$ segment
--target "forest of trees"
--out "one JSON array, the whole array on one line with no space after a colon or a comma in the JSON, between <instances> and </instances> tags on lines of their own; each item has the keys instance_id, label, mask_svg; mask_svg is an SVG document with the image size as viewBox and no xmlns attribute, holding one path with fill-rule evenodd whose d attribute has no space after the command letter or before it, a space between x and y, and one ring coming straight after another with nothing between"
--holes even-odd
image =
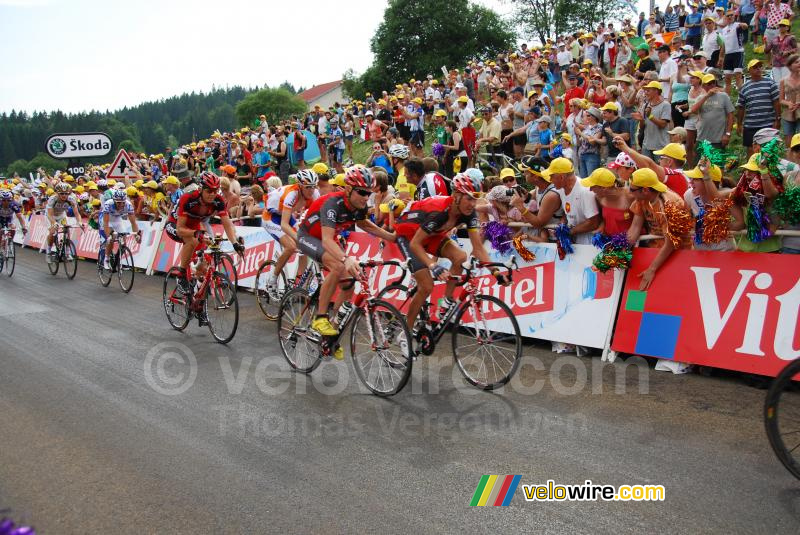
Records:
<instances>
[{"instance_id":1,"label":"forest of trees","mask_svg":"<svg viewBox=\"0 0 800 535\"><path fill-rule=\"evenodd\" d=\"M15 172L26 174L41 166L49 169L64 168L67 164L48 157L44 152L44 143L48 136L54 133L89 132L104 132L110 136L114 144L114 150L104 160L111 161L119 148L140 152L155 153L162 152L168 146L174 148L180 144L207 138L214 130L229 131L241 126L236 113L237 104L261 88L246 88L235 86L230 88L214 89L207 93L189 93L155 102L149 102L112 112L100 112L96 111L68 114L59 111L27 113L14 111L0 114L0 169L9 175ZM300 92L287 82L279 87L293 93Z\"/></svg>"}]
</instances>

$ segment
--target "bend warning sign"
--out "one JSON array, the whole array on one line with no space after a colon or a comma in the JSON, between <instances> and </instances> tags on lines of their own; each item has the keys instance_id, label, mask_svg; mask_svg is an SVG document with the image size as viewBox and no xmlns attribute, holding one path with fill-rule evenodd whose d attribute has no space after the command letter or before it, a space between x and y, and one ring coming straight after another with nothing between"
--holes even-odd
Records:
<instances>
[{"instance_id":1,"label":"bend warning sign","mask_svg":"<svg viewBox=\"0 0 800 535\"><path fill-rule=\"evenodd\" d=\"M133 163L130 157L124 149L120 149L115 159L106 176L107 179L111 179L120 180L126 178L131 175L135 174L133 170Z\"/></svg>"}]
</instances>

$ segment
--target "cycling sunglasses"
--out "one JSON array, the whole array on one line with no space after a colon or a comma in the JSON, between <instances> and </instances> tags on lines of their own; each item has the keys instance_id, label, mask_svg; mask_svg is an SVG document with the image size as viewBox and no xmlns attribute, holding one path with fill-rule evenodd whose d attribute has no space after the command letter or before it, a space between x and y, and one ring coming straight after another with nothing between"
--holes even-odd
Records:
<instances>
[{"instance_id":1,"label":"cycling sunglasses","mask_svg":"<svg viewBox=\"0 0 800 535\"><path fill-rule=\"evenodd\" d=\"M468 196L474 199L480 199L485 197L486 193L481 191L479 192L472 192L466 193Z\"/></svg>"},{"instance_id":2,"label":"cycling sunglasses","mask_svg":"<svg viewBox=\"0 0 800 535\"><path fill-rule=\"evenodd\" d=\"M372 194L372 190L362 189L358 188L360 189L353 189L353 191L362 196L368 196Z\"/></svg>"}]
</instances>

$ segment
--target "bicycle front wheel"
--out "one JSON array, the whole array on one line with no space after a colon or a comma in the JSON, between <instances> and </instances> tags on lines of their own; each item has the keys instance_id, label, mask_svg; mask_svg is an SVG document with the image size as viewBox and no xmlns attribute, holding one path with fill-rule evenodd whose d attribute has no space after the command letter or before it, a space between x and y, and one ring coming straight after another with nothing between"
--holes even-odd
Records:
<instances>
[{"instance_id":1,"label":"bicycle front wheel","mask_svg":"<svg viewBox=\"0 0 800 535\"><path fill-rule=\"evenodd\" d=\"M238 273L232 257L229 253L223 253L220 258L220 262L215 269L223 274L232 282L232 286L234 290L238 288Z\"/></svg>"},{"instance_id":2,"label":"bicycle front wheel","mask_svg":"<svg viewBox=\"0 0 800 535\"><path fill-rule=\"evenodd\" d=\"M283 356L294 370L307 374L312 372L321 362L318 336L312 332L311 326L316 310L316 304L303 288L295 288L286 293L280 304L277 320L277 326L280 345Z\"/></svg>"},{"instance_id":3,"label":"bicycle front wheel","mask_svg":"<svg viewBox=\"0 0 800 535\"><path fill-rule=\"evenodd\" d=\"M212 335L219 343L226 344L232 340L237 330L239 314L237 293L230 280L227 276L219 272L214 272L208 289L204 304L204 308L208 322L208 326Z\"/></svg>"},{"instance_id":4,"label":"bicycle front wheel","mask_svg":"<svg viewBox=\"0 0 800 535\"><path fill-rule=\"evenodd\" d=\"M65 270L68 279L72 279L76 276L77 270L78 260L74 243L72 240L68 240L65 245L64 250L64 256L63 258Z\"/></svg>"},{"instance_id":5,"label":"bicycle front wheel","mask_svg":"<svg viewBox=\"0 0 800 535\"><path fill-rule=\"evenodd\" d=\"M411 374L412 364L411 352L412 340L405 318L394 306L385 301L375 300L365 314L364 309L356 309L350 339L350 349L356 371L360 379L371 392L380 396L388 396L396 394L405 386Z\"/></svg>"},{"instance_id":6,"label":"bicycle front wheel","mask_svg":"<svg viewBox=\"0 0 800 535\"><path fill-rule=\"evenodd\" d=\"M164 280L163 289L163 305L168 321L173 328L179 331L184 330L188 324L191 318L189 298L182 290L178 284L180 279L183 275L177 267L170 269Z\"/></svg>"},{"instance_id":7,"label":"bicycle front wheel","mask_svg":"<svg viewBox=\"0 0 800 535\"><path fill-rule=\"evenodd\" d=\"M263 261L258 270L256 276L254 291L259 307L262 312L268 319L273 321L278 318L279 310L281 304L281 300L287 289L287 282L285 274L282 269L277 275L276 284L276 288L271 296L267 288L267 280L270 275L274 274L275 264L274 260Z\"/></svg>"},{"instance_id":8,"label":"bicycle front wheel","mask_svg":"<svg viewBox=\"0 0 800 535\"><path fill-rule=\"evenodd\" d=\"M116 267L117 271L118 279L121 289L126 293L130 292L133 286L135 271L132 253L127 246L122 246L119 250Z\"/></svg>"},{"instance_id":9,"label":"bicycle front wheel","mask_svg":"<svg viewBox=\"0 0 800 535\"><path fill-rule=\"evenodd\" d=\"M4 266L6 274L10 277L12 276L15 268L16 248L16 243L11 239L7 240L6 250L4 256L5 266Z\"/></svg>"},{"instance_id":10,"label":"bicycle front wheel","mask_svg":"<svg viewBox=\"0 0 800 535\"><path fill-rule=\"evenodd\" d=\"M105 261L105 246L101 246L101 248L98 254L98 263L97 265L98 277L103 287L107 287L110 283L112 279L112 271L110 267L106 268L104 267ZM109 264L110 264L114 261L110 261Z\"/></svg>"},{"instance_id":11,"label":"bicycle front wheel","mask_svg":"<svg viewBox=\"0 0 800 535\"><path fill-rule=\"evenodd\" d=\"M456 364L469 383L484 390L491 390L504 385L512 378L520 364L522 353L522 340L518 323L510 308L498 298L488 295L476 295L472 301L462 305L455 318L452 333L452 347ZM499 329L510 330L509 334Z\"/></svg>"},{"instance_id":12,"label":"bicycle front wheel","mask_svg":"<svg viewBox=\"0 0 800 535\"><path fill-rule=\"evenodd\" d=\"M46 252L45 256L49 272L54 276L58 273L60 265L61 246L57 245L55 248L55 252L53 253Z\"/></svg>"},{"instance_id":13,"label":"bicycle front wheel","mask_svg":"<svg viewBox=\"0 0 800 535\"><path fill-rule=\"evenodd\" d=\"M410 290L407 286L398 283L394 283L380 290L376 297L378 299L387 302L391 304L404 313L407 312L409 302Z\"/></svg>"},{"instance_id":14,"label":"bicycle front wheel","mask_svg":"<svg viewBox=\"0 0 800 535\"><path fill-rule=\"evenodd\" d=\"M788 364L773 381L766 396L764 412L765 425L768 438L773 450L780 461L796 478L800 479L800 386L793 381L793 377L800 374L800 359L796 359Z\"/></svg>"}]
</instances>

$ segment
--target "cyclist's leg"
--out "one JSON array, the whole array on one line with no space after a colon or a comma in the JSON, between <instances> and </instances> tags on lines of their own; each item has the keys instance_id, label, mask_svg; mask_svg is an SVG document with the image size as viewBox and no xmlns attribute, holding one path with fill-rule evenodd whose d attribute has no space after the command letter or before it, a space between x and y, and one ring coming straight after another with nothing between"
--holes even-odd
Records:
<instances>
[{"instance_id":1,"label":"cyclist's leg","mask_svg":"<svg viewBox=\"0 0 800 535\"><path fill-rule=\"evenodd\" d=\"M451 238L447 237L439 247L439 256L449 259L451 262L450 273L455 276L461 275L463 268L463 264L467 258L466 254ZM457 281L451 280L446 283L445 297L452 300L454 291Z\"/></svg>"},{"instance_id":2,"label":"cyclist's leg","mask_svg":"<svg viewBox=\"0 0 800 535\"><path fill-rule=\"evenodd\" d=\"M340 258L336 258L324 251L321 239L317 238L306 233L301 229L298 233L298 246L300 250L304 254L318 262L329 272L323 279L320 289L317 317L327 317L327 313L330 302L340 278L344 272L344 265Z\"/></svg>"},{"instance_id":3,"label":"cyclist's leg","mask_svg":"<svg viewBox=\"0 0 800 535\"><path fill-rule=\"evenodd\" d=\"M295 242L287 233L280 237L279 242L283 249L276 262L274 269L271 273L272 279L276 278L278 273L282 270L289 259L296 251L297 247Z\"/></svg>"},{"instance_id":4,"label":"cyclist's leg","mask_svg":"<svg viewBox=\"0 0 800 535\"><path fill-rule=\"evenodd\" d=\"M408 245L409 243L407 238L398 235L396 242L403 256L411 259L411 270L417 285L417 290L414 296L410 302L406 319L410 330L412 330L418 316L419 312L432 291L434 282L425 262L421 260L412 254Z\"/></svg>"}]
</instances>

